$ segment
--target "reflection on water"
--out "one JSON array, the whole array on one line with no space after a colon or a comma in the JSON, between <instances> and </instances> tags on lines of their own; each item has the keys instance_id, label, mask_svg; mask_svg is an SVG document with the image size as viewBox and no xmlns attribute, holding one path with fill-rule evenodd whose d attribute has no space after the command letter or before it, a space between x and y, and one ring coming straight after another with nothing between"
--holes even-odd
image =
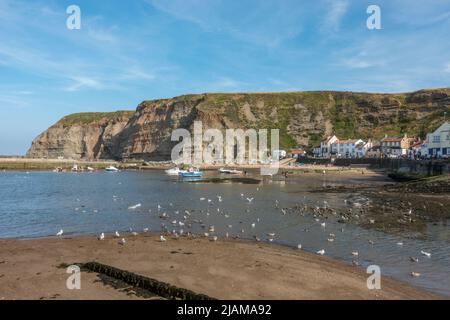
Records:
<instances>
[{"instance_id":1,"label":"reflection on water","mask_svg":"<svg viewBox=\"0 0 450 320\"><path fill-rule=\"evenodd\" d=\"M345 208L344 200L350 195L342 193L308 193L312 189L331 185L350 184L361 184L362 178L345 179L339 175L321 176L306 175L294 180L274 179L253 177L262 180L260 184L249 184L244 181L228 181L224 183L214 183L219 176L209 172L205 176L209 183L183 181L160 172L85 173L81 174L36 172L28 174L9 172L0 174L0 238L29 238L53 235L62 228L66 234L97 234L101 232L127 231L131 228L138 231L146 227L154 231L160 231L162 222L169 231L181 229L202 234L214 226L215 234L234 236L251 239L256 236L266 242L269 233L275 233L274 242L295 247L300 243L304 250L315 252L324 248L326 255L350 263L354 260L363 266L378 264L383 274L450 296L450 228L444 223L429 226L424 240L413 239L360 228L352 225L339 223L333 218L318 221L310 214L302 214L298 211L284 209L296 206ZM422 273L421 277L413 278L409 275L412 271ZM421 250L432 253L430 258L420 255ZM372 179L371 184L382 183L382 178ZM141 207L133 210L127 208L140 203ZM420 258L418 263L411 262L410 257ZM352 256L351 251L359 251L359 257ZM333 242L327 240L334 236L329 234L334 234L335 238ZM180 226L179 221L185 222L185 226ZM165 213L166 219L159 218ZM320 224L326 222L325 228Z\"/></svg>"}]
</instances>

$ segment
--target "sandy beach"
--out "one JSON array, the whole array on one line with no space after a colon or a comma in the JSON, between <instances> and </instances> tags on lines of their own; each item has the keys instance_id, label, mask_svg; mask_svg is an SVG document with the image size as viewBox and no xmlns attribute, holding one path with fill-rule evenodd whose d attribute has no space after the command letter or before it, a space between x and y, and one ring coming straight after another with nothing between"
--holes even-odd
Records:
<instances>
[{"instance_id":1,"label":"sandy beach","mask_svg":"<svg viewBox=\"0 0 450 320\"><path fill-rule=\"evenodd\" d=\"M109 235L102 242L94 236L52 238L29 240L0 240L0 299L138 299L149 298L136 293L134 288L118 288L103 280L100 274L81 272L81 290L66 290L66 280L69 275L63 266L75 263L84 263L94 261L161 281L218 299L435 299L442 297L382 276L381 290L367 290L366 280L369 275L361 268L344 264L335 260L296 249L263 243L223 239L214 242L204 238L174 238L168 237L166 242L159 242L159 235L141 234L137 236L125 235L127 243L123 246L118 244L118 240Z\"/></svg>"}]
</instances>

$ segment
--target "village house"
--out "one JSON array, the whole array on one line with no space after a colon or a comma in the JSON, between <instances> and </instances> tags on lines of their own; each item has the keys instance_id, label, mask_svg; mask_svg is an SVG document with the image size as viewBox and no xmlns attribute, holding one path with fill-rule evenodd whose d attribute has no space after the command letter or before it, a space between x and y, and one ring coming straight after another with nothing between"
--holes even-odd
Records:
<instances>
[{"instance_id":1,"label":"village house","mask_svg":"<svg viewBox=\"0 0 450 320\"><path fill-rule=\"evenodd\" d=\"M385 156L391 157L396 157L407 156L409 148L411 144L414 139L408 138L406 134L402 137L389 137L386 135L381 141L381 153Z\"/></svg>"},{"instance_id":2,"label":"village house","mask_svg":"<svg viewBox=\"0 0 450 320\"><path fill-rule=\"evenodd\" d=\"M432 133L427 134L427 136L422 146L422 155L425 155L429 157L448 157L450 154L450 122L444 122L441 126Z\"/></svg>"},{"instance_id":3,"label":"village house","mask_svg":"<svg viewBox=\"0 0 450 320\"><path fill-rule=\"evenodd\" d=\"M356 157L359 158L365 158L368 151L370 149L373 147L373 144L370 138L367 142L362 142L356 145Z\"/></svg>"},{"instance_id":4,"label":"village house","mask_svg":"<svg viewBox=\"0 0 450 320\"><path fill-rule=\"evenodd\" d=\"M378 144L372 143L372 147L369 148L366 152L366 157L369 158L380 158L382 154L381 151L381 146L378 142Z\"/></svg>"},{"instance_id":5,"label":"village house","mask_svg":"<svg viewBox=\"0 0 450 320\"><path fill-rule=\"evenodd\" d=\"M334 136L329 136L324 140L321 142L320 147L314 149L314 152L315 156L320 157L324 157L326 158L331 157L332 150L331 149L332 144L339 140L338 139L336 135L332 135Z\"/></svg>"},{"instance_id":6,"label":"village house","mask_svg":"<svg viewBox=\"0 0 450 320\"><path fill-rule=\"evenodd\" d=\"M291 149L290 153L289 154L290 157L293 158L297 159L305 156L306 154L306 153L303 149L299 148L297 149Z\"/></svg>"},{"instance_id":7,"label":"village house","mask_svg":"<svg viewBox=\"0 0 450 320\"><path fill-rule=\"evenodd\" d=\"M331 145L331 153L337 157L342 158L355 158L357 157L356 153L356 149L359 144L364 144L365 142L363 140L359 139L351 139L349 140L338 140Z\"/></svg>"},{"instance_id":8,"label":"village house","mask_svg":"<svg viewBox=\"0 0 450 320\"><path fill-rule=\"evenodd\" d=\"M423 141L419 138L417 141L413 142L408 153L408 158L412 159L416 159L422 155L422 153Z\"/></svg>"}]
</instances>

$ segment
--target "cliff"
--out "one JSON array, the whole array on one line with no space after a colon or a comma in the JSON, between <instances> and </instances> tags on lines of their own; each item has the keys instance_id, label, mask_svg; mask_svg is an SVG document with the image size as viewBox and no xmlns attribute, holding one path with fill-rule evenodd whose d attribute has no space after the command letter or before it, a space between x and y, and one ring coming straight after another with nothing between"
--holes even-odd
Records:
<instances>
[{"instance_id":1,"label":"cliff","mask_svg":"<svg viewBox=\"0 0 450 320\"><path fill-rule=\"evenodd\" d=\"M126 125L133 111L119 111L108 113L83 113L73 114L65 117L42 133L32 142L32 146L28 151L26 156L30 158L47 158L52 159L60 157L76 159L109 159L113 157L112 150L113 146L116 142L116 138Z\"/></svg>"},{"instance_id":2,"label":"cliff","mask_svg":"<svg viewBox=\"0 0 450 320\"><path fill-rule=\"evenodd\" d=\"M192 129L194 121L199 120L203 122L203 127L223 129L228 128L276 128L280 129L280 143L283 148L287 148L299 146L309 148L319 143L322 138L335 132L340 138L358 137L379 139L386 134L393 135L407 134L422 136L438 127L443 120L444 111L450 113L450 89L423 90L411 93L393 94L380 94L326 91L275 93L202 94L181 96L176 98L145 101L140 104L134 113L95 114L94 121L87 115L88 121L83 121L83 114L66 117L36 138L27 155L31 157L53 157L61 155L66 157L81 158L147 159L158 160L169 159L171 150L176 143L169 141L173 129L180 128Z\"/></svg>"}]
</instances>

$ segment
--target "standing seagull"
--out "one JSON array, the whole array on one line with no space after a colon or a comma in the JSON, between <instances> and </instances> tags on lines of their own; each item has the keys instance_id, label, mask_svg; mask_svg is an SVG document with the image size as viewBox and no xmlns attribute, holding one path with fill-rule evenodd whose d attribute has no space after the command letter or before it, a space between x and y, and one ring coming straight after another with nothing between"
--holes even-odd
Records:
<instances>
[{"instance_id":1,"label":"standing seagull","mask_svg":"<svg viewBox=\"0 0 450 320\"><path fill-rule=\"evenodd\" d=\"M115 231L115 237L118 238L120 237L120 235L118 231Z\"/></svg>"},{"instance_id":2,"label":"standing seagull","mask_svg":"<svg viewBox=\"0 0 450 320\"><path fill-rule=\"evenodd\" d=\"M57 236L61 237L62 236L64 232L62 228L56 235Z\"/></svg>"},{"instance_id":3,"label":"standing seagull","mask_svg":"<svg viewBox=\"0 0 450 320\"><path fill-rule=\"evenodd\" d=\"M100 240L104 240L105 238L105 234L103 233L102 232L98 238Z\"/></svg>"}]
</instances>

